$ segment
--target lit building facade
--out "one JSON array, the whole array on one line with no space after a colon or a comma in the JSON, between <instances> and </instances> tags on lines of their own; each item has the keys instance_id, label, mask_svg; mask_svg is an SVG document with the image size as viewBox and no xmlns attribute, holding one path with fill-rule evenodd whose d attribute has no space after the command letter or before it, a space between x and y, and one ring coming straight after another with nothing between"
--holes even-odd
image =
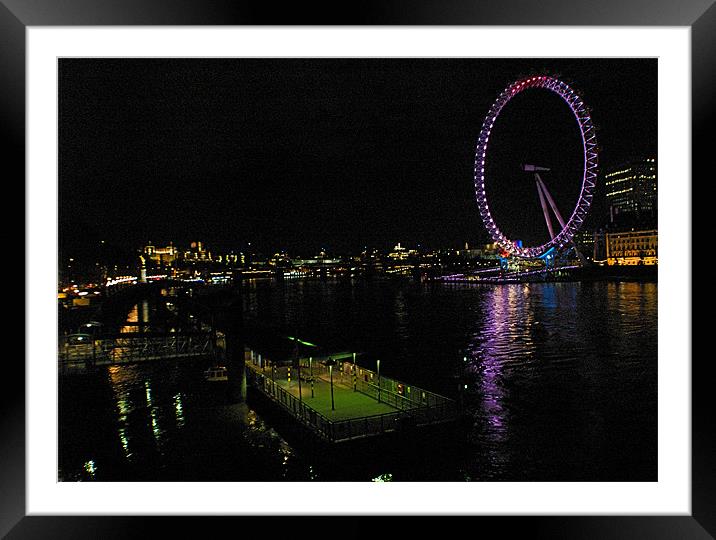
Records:
<instances>
[{"instance_id":1,"label":"lit building facade","mask_svg":"<svg viewBox=\"0 0 716 540\"><path fill-rule=\"evenodd\" d=\"M500 251L498 244L494 243L483 245L477 248L470 248L469 244L465 243L464 249L457 251L457 256L469 259L498 260Z\"/></svg>"},{"instance_id":2,"label":"lit building facade","mask_svg":"<svg viewBox=\"0 0 716 540\"><path fill-rule=\"evenodd\" d=\"M212 261L212 256L211 252L206 249L201 242L191 242L189 250L184 251L183 257L184 261L191 262L207 262Z\"/></svg>"},{"instance_id":3,"label":"lit building facade","mask_svg":"<svg viewBox=\"0 0 716 540\"><path fill-rule=\"evenodd\" d=\"M150 244L150 245L145 246L143 252L146 258L161 266L172 266L177 258L178 254L177 248L170 244L168 247L157 247Z\"/></svg>"},{"instance_id":4,"label":"lit building facade","mask_svg":"<svg viewBox=\"0 0 716 540\"><path fill-rule=\"evenodd\" d=\"M409 249L402 247L400 241L388 255L389 258L395 260L405 260L418 254L417 250Z\"/></svg>"},{"instance_id":5,"label":"lit building facade","mask_svg":"<svg viewBox=\"0 0 716 540\"><path fill-rule=\"evenodd\" d=\"M383 273L384 269L383 261L380 253L375 249L367 249L360 254L360 263L363 274L370 274Z\"/></svg>"},{"instance_id":6,"label":"lit building facade","mask_svg":"<svg viewBox=\"0 0 716 540\"><path fill-rule=\"evenodd\" d=\"M654 265L658 264L658 237L657 230L650 230L609 233L605 234L606 259L608 265Z\"/></svg>"},{"instance_id":7,"label":"lit building facade","mask_svg":"<svg viewBox=\"0 0 716 540\"><path fill-rule=\"evenodd\" d=\"M606 199L611 222L617 221L622 217L634 217L641 218L656 217L657 205L657 174L656 161L653 157L621 166L606 172L604 179L604 184L606 188Z\"/></svg>"}]
</instances>

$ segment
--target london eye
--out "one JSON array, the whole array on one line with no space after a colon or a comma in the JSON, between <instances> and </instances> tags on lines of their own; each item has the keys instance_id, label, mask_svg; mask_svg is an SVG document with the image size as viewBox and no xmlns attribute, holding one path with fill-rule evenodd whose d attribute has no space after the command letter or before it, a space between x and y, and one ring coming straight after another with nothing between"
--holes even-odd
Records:
<instances>
[{"instance_id":1,"label":"london eye","mask_svg":"<svg viewBox=\"0 0 716 540\"><path fill-rule=\"evenodd\" d=\"M582 225L592 202L597 177L598 155L595 131L588 109L580 95L565 82L550 76L532 76L515 81L505 88L492 105L482 125L475 154L474 175L475 192L480 215L489 234L505 256L511 256L528 259L550 259L553 253L572 245L574 236ZM522 164L521 169L534 175L536 194L532 202L541 207L548 235L547 241L523 246L521 241L509 237L500 227L490 207L485 187L487 172L486 163L490 160L489 144L495 123L503 109L515 96L530 88L545 89L557 95L569 108L577 124L581 138L581 147L583 154L583 163L580 174L568 181L581 184L577 198L569 203L572 210L565 219L540 173L551 169L540 165ZM555 224L552 220L552 215L557 219Z\"/></svg>"}]
</instances>

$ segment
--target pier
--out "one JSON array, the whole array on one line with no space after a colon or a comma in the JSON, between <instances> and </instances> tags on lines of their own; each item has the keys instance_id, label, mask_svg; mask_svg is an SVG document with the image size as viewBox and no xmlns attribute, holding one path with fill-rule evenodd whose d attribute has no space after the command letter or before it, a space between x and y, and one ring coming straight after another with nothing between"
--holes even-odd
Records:
<instances>
[{"instance_id":1,"label":"pier","mask_svg":"<svg viewBox=\"0 0 716 540\"><path fill-rule=\"evenodd\" d=\"M246 368L248 384L262 394L296 421L325 442L336 443L380 435L408 428L453 422L456 418L457 408L454 400L423 389L382 375L357 364L353 353L341 353L334 355L301 358L290 364L276 362L251 349L246 349Z\"/></svg>"}]
</instances>

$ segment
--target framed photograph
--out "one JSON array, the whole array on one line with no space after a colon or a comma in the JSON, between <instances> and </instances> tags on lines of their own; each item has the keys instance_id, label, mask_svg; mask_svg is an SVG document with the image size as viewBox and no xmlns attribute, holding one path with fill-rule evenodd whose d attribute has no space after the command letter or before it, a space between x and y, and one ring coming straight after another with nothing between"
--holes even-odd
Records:
<instances>
[{"instance_id":1,"label":"framed photograph","mask_svg":"<svg viewBox=\"0 0 716 540\"><path fill-rule=\"evenodd\" d=\"M691 354L691 217L691 176L705 162L705 128L713 114L713 58L716 10L708 1L656 8L633 1L596 8L587 2L546 8L518 2L451 8L368 4L360 17L319 6L278 12L220 2L122 6L6 2L2 12L4 116L12 174L24 180L26 199L26 350L24 367L9 365L12 388L3 395L2 532L10 537L124 537L147 516L160 516L163 533L198 534L207 523L168 519L179 516L479 516L486 530L566 537L710 538L715 533L713 440L704 369Z\"/></svg>"}]
</instances>

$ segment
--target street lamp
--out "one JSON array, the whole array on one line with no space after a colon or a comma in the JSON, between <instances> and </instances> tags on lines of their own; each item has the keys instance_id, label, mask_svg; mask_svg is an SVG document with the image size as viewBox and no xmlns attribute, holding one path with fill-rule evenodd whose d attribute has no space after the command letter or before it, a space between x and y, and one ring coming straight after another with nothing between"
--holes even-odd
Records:
<instances>
[{"instance_id":1,"label":"street lamp","mask_svg":"<svg viewBox=\"0 0 716 540\"><path fill-rule=\"evenodd\" d=\"M381 396L381 387L380 368L380 361L378 358L377 362L377 366L378 386L378 402L380 402Z\"/></svg>"},{"instance_id":2,"label":"street lamp","mask_svg":"<svg viewBox=\"0 0 716 540\"><path fill-rule=\"evenodd\" d=\"M330 358L323 364L329 367L330 382L331 404L332 410L335 410L334 398L333 381L333 375L332 377L333 370L333 366L336 365L336 361L334 359Z\"/></svg>"},{"instance_id":3,"label":"street lamp","mask_svg":"<svg viewBox=\"0 0 716 540\"><path fill-rule=\"evenodd\" d=\"M311 385L311 396L313 399L314 395L314 383L312 369L312 357L309 357L309 373Z\"/></svg>"},{"instance_id":4,"label":"street lamp","mask_svg":"<svg viewBox=\"0 0 716 540\"><path fill-rule=\"evenodd\" d=\"M299 397L299 401L302 401L302 395L301 376L301 371L300 358L298 361L298 379Z\"/></svg>"},{"instance_id":5,"label":"street lamp","mask_svg":"<svg viewBox=\"0 0 716 540\"><path fill-rule=\"evenodd\" d=\"M301 374L301 362L299 353L298 348L298 343L299 342L295 341L296 345L296 357L298 364L298 379L299 397L299 401L302 401L302 395Z\"/></svg>"}]
</instances>

